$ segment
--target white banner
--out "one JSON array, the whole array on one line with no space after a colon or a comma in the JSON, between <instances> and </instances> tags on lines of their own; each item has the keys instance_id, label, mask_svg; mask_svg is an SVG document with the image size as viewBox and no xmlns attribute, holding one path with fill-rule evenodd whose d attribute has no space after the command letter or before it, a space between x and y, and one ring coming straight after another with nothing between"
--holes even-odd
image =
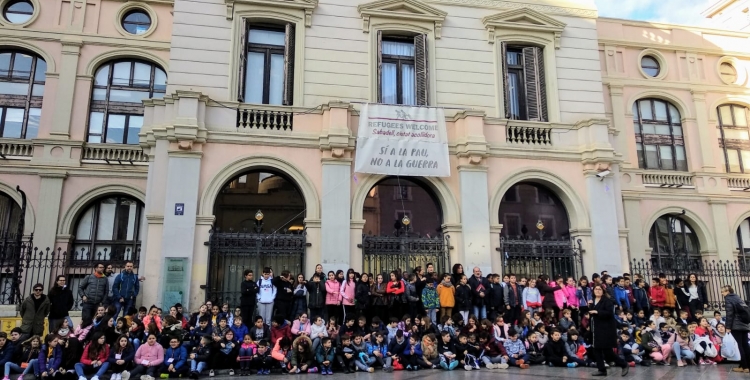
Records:
<instances>
[{"instance_id":1,"label":"white banner","mask_svg":"<svg viewBox=\"0 0 750 380\"><path fill-rule=\"evenodd\" d=\"M365 104L362 108L360 114L355 162L355 171L361 173L406 176L425 176L450 177L450 168L447 136L443 109L435 108L373 104Z\"/></svg>"}]
</instances>

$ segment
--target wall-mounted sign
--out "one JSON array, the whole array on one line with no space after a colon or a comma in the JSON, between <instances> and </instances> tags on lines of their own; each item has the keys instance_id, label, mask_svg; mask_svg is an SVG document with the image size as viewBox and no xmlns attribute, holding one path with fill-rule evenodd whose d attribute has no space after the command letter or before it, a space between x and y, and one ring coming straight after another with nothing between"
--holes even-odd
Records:
<instances>
[{"instance_id":1,"label":"wall-mounted sign","mask_svg":"<svg viewBox=\"0 0 750 380\"><path fill-rule=\"evenodd\" d=\"M176 203L175 206L175 215L179 215L178 216L184 215L184 207L185 209L184 203Z\"/></svg>"}]
</instances>

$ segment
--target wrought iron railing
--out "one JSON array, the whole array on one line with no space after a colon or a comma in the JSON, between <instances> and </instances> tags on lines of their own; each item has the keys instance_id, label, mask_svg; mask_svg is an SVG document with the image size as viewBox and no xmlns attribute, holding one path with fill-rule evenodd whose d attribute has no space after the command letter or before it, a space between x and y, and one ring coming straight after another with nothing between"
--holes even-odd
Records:
<instances>
[{"instance_id":1,"label":"wrought iron railing","mask_svg":"<svg viewBox=\"0 0 750 380\"><path fill-rule=\"evenodd\" d=\"M423 237L414 233L409 234L395 234L391 236L381 236L363 235L362 244L358 245L363 251L363 272L372 274L385 273L398 269L404 272L410 272L418 266L425 268L429 262L434 265L436 274L450 272L450 263L449 252L451 248L449 235L440 235L433 237Z\"/></svg>"},{"instance_id":2,"label":"wrought iron railing","mask_svg":"<svg viewBox=\"0 0 750 380\"><path fill-rule=\"evenodd\" d=\"M244 128L270 130L275 130L292 131L293 128L294 114L291 110L275 109L264 109L242 108L237 110L237 128Z\"/></svg>"},{"instance_id":3,"label":"wrought iron railing","mask_svg":"<svg viewBox=\"0 0 750 380\"><path fill-rule=\"evenodd\" d=\"M82 160L95 161L102 161L111 164L125 164L148 163L149 159L140 146L134 145L112 144L88 144L83 148Z\"/></svg>"},{"instance_id":4,"label":"wrought iron railing","mask_svg":"<svg viewBox=\"0 0 750 380\"><path fill-rule=\"evenodd\" d=\"M564 277L571 276L577 279L584 274L581 239L526 239L522 237L500 237L501 245L499 249L502 255L503 273L512 273L519 277L536 278L543 274L553 277L559 275Z\"/></svg>"},{"instance_id":5,"label":"wrought iron railing","mask_svg":"<svg viewBox=\"0 0 750 380\"><path fill-rule=\"evenodd\" d=\"M245 269L252 269L258 280L264 267L271 267L276 277L284 270L288 270L296 276L304 270L304 261L306 249L309 245L306 241L306 233L278 233L236 232L230 231L226 232L216 229L210 233L209 241L205 243L209 248L209 268L206 289L206 299L218 303L228 302L232 306L239 305L239 298L241 294L241 283L244 279L243 274Z\"/></svg>"},{"instance_id":6,"label":"wrought iron railing","mask_svg":"<svg viewBox=\"0 0 750 380\"><path fill-rule=\"evenodd\" d=\"M672 187L677 188L687 186L693 186L693 182L694 176L686 174L660 173L642 173L642 180L644 185L657 185L661 187Z\"/></svg>"},{"instance_id":7,"label":"wrought iron railing","mask_svg":"<svg viewBox=\"0 0 750 380\"><path fill-rule=\"evenodd\" d=\"M736 261L718 260L691 261L689 266L683 265L680 260L654 262L653 260L633 259L630 265L630 273L640 275L650 284L652 278L656 278L664 275L672 287L674 287L676 278L685 279L691 274L695 274L698 280L704 284L708 298L706 305L708 310L725 310L724 298L721 294L721 287L725 285L732 286L736 293L745 300L750 300L750 272L748 266Z\"/></svg>"},{"instance_id":8,"label":"wrought iron railing","mask_svg":"<svg viewBox=\"0 0 750 380\"><path fill-rule=\"evenodd\" d=\"M551 136L552 132L551 128L532 126L508 125L506 133L506 141L510 143L517 144L542 145L552 145L552 141Z\"/></svg>"},{"instance_id":9,"label":"wrought iron railing","mask_svg":"<svg viewBox=\"0 0 750 380\"><path fill-rule=\"evenodd\" d=\"M33 156L33 145L31 140L15 140L3 139L0 143L0 156L4 159L11 157L17 158L20 157L29 157L29 158Z\"/></svg>"}]
</instances>

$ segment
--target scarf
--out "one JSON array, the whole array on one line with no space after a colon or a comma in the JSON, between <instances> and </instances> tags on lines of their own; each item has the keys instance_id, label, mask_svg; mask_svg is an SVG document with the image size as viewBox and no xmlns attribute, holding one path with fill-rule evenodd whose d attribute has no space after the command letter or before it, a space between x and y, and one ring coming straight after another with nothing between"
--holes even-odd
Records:
<instances>
[{"instance_id":1,"label":"scarf","mask_svg":"<svg viewBox=\"0 0 750 380\"><path fill-rule=\"evenodd\" d=\"M452 287L452 283L449 281L442 281L441 284L442 285L445 287Z\"/></svg>"}]
</instances>

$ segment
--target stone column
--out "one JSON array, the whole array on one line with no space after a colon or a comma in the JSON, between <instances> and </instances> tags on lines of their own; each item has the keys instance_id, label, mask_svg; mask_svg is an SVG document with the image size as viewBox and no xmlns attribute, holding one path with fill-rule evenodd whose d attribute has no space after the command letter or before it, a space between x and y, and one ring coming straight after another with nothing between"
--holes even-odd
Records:
<instances>
[{"instance_id":1,"label":"stone column","mask_svg":"<svg viewBox=\"0 0 750 380\"><path fill-rule=\"evenodd\" d=\"M650 259L645 253L649 250L648 234L643 232L644 228L641 213L640 197L635 196L623 196L623 205L626 223L628 231L628 244L630 251L631 261L634 259L639 261L643 259Z\"/></svg>"},{"instance_id":2,"label":"stone column","mask_svg":"<svg viewBox=\"0 0 750 380\"><path fill-rule=\"evenodd\" d=\"M478 266L484 274L493 273L493 257L498 253L493 251L493 246L490 240L489 205L487 168L482 166L460 166L458 170L460 187L460 199L463 242L462 247L464 257L462 261L465 270L468 274L474 266Z\"/></svg>"},{"instance_id":3,"label":"stone column","mask_svg":"<svg viewBox=\"0 0 750 380\"><path fill-rule=\"evenodd\" d=\"M57 139L68 139L70 135L70 128L78 66L80 51L83 42L79 39L64 37L61 42L62 46L62 57L60 63L56 99L54 107L52 127L50 134L50 138Z\"/></svg>"},{"instance_id":4,"label":"stone column","mask_svg":"<svg viewBox=\"0 0 750 380\"><path fill-rule=\"evenodd\" d=\"M716 244L716 252L711 252L710 247L701 247L702 251L709 250L701 254L706 255L705 260L712 256L711 259L716 258L720 260L734 260L734 255L736 236L736 231L732 231L732 226L729 222L727 212L727 200L722 200L710 199L708 202L711 208L713 223L714 233Z\"/></svg>"},{"instance_id":5,"label":"stone column","mask_svg":"<svg viewBox=\"0 0 750 380\"><path fill-rule=\"evenodd\" d=\"M694 104L697 129L698 134L697 138L690 139L689 144L699 144L701 155L701 166L699 167L701 171L712 172L716 170L714 159L714 151L717 145L717 140L708 123L708 113L705 98L705 92L693 90L691 92ZM698 171L698 167L693 167L692 171Z\"/></svg>"},{"instance_id":6,"label":"stone column","mask_svg":"<svg viewBox=\"0 0 750 380\"><path fill-rule=\"evenodd\" d=\"M352 255L357 253L351 249L350 237L351 217L351 159L342 160L341 159L323 159L322 176L321 223L321 245L319 251L321 256L319 260L326 271L331 270L348 269L352 263ZM315 263L311 262L313 271Z\"/></svg>"},{"instance_id":7,"label":"stone column","mask_svg":"<svg viewBox=\"0 0 750 380\"><path fill-rule=\"evenodd\" d=\"M622 274L624 270L621 258L622 252L620 252L617 212L614 184L615 179L611 176L600 178L593 172L588 172L585 178L587 190L592 231L591 240L593 255L593 267L588 270L600 271L606 270L613 274Z\"/></svg>"},{"instance_id":8,"label":"stone column","mask_svg":"<svg viewBox=\"0 0 750 380\"><path fill-rule=\"evenodd\" d=\"M615 144L615 154L621 156L626 166L631 165L631 160L628 149L628 139L631 135L626 130L625 116L626 112L623 97L623 86L620 84L609 84L609 89L612 111L612 121L615 132L614 140Z\"/></svg>"},{"instance_id":9,"label":"stone column","mask_svg":"<svg viewBox=\"0 0 750 380\"><path fill-rule=\"evenodd\" d=\"M39 202L36 208L36 223L34 235L34 245L40 249L55 248L56 237L58 232L63 233L70 233L70 231L57 231L62 193L64 179L67 177L67 172L60 170L43 170L39 172L40 179Z\"/></svg>"}]
</instances>

